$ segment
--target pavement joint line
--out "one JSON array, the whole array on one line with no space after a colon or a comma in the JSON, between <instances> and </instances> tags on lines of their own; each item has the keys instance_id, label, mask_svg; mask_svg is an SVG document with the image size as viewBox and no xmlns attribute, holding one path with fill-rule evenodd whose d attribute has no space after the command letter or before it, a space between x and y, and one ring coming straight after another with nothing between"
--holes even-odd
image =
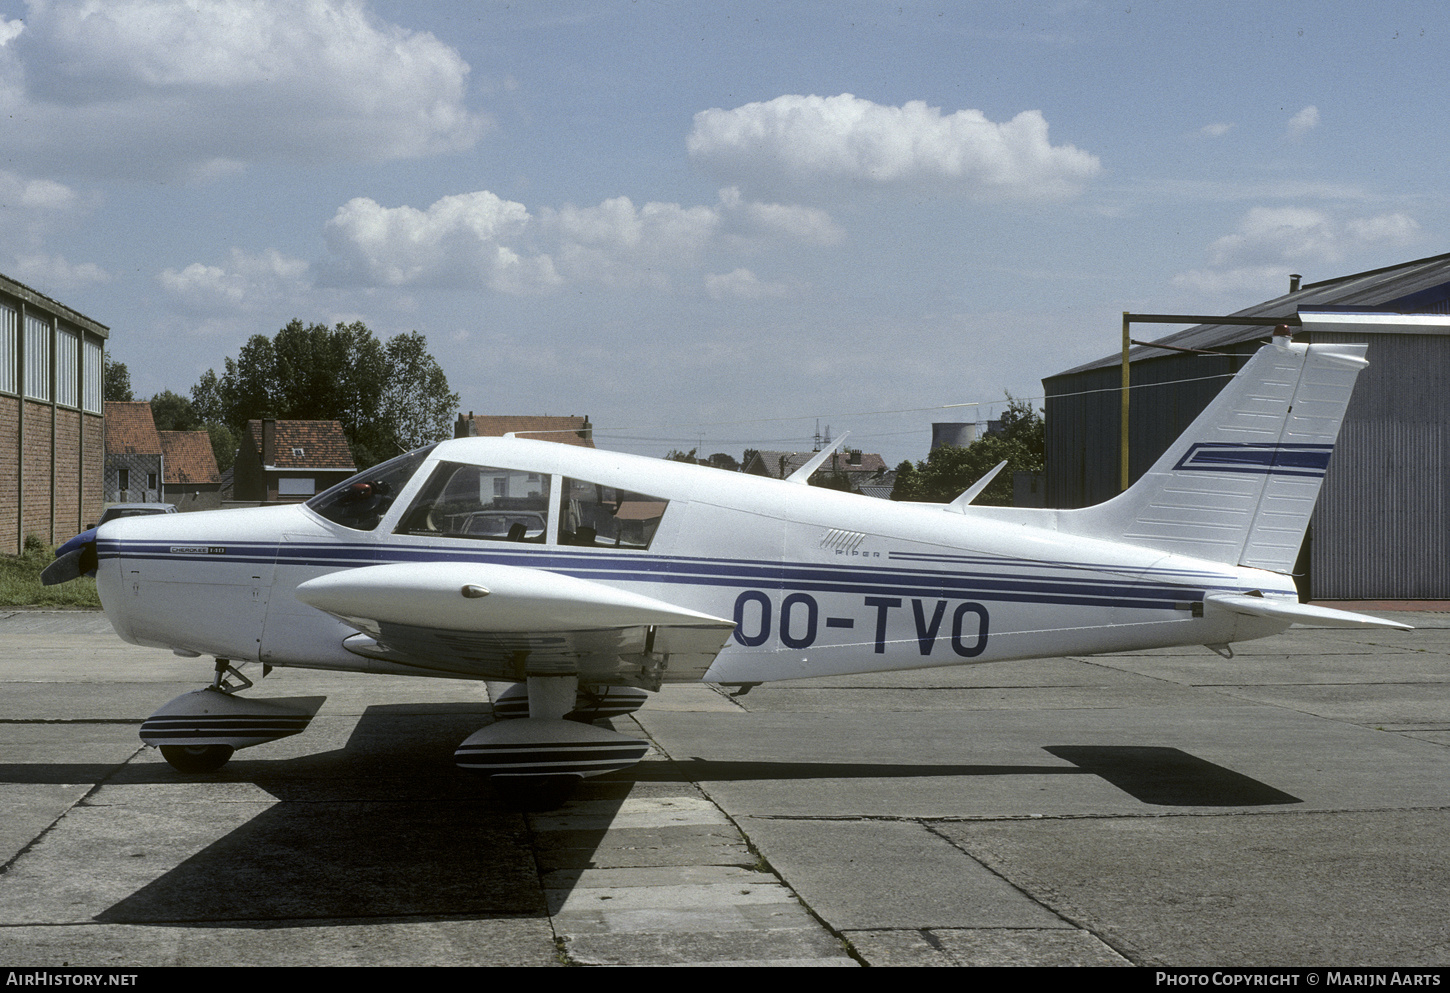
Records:
<instances>
[{"instance_id":1,"label":"pavement joint line","mask_svg":"<svg viewBox=\"0 0 1450 993\"><path fill-rule=\"evenodd\" d=\"M772 875L786 892L795 900L818 925L837 940L848 957L865 968L871 964L859 953L844 933L830 924L802 897L762 852L736 819L717 802L702 783L694 782L694 786L706 800L718 810L725 821L733 827L744 842L747 850L755 858L752 867L757 871ZM638 721L631 718L639 732L650 741L653 749L671 764L678 764L673 757Z\"/></svg>"},{"instance_id":2,"label":"pavement joint line","mask_svg":"<svg viewBox=\"0 0 1450 993\"><path fill-rule=\"evenodd\" d=\"M1298 817L1334 814L1391 813L1412 810L1422 812L1450 812L1450 804L1428 806L1345 807L1303 809L1299 807L1273 810L1253 809L1213 808L1197 810L1125 812L1107 815L1100 812L1047 814L1034 813L993 815L888 815L884 814L830 815L752 814L752 818L764 821L918 823L925 824L969 824L1078 821L1128 821L1182 818L1241 817L1266 817L1275 816Z\"/></svg>"},{"instance_id":3,"label":"pavement joint line","mask_svg":"<svg viewBox=\"0 0 1450 993\"><path fill-rule=\"evenodd\" d=\"M561 964L567 966L578 966L568 957L566 937L557 929L554 915L548 912L547 888L544 879L544 874L539 863L539 833L535 828L531 818L524 813L520 813L519 818L528 841L527 849L533 866L533 873L537 884L539 897L545 908L545 915L548 919L556 957Z\"/></svg>"},{"instance_id":4,"label":"pavement joint line","mask_svg":"<svg viewBox=\"0 0 1450 993\"><path fill-rule=\"evenodd\" d=\"M82 805L95 794L122 768L134 760L146 746L138 745L135 751L123 761L119 763L104 776L99 779L83 794L58 814L53 820L37 833L8 860L0 865L0 876L8 873L13 866L53 830L75 808Z\"/></svg>"},{"instance_id":5,"label":"pavement joint line","mask_svg":"<svg viewBox=\"0 0 1450 993\"><path fill-rule=\"evenodd\" d=\"M123 725L138 726L145 723L145 719L99 718L80 718L72 719L50 718L0 718L0 725L71 725L75 724L96 725Z\"/></svg>"},{"instance_id":6,"label":"pavement joint line","mask_svg":"<svg viewBox=\"0 0 1450 993\"><path fill-rule=\"evenodd\" d=\"M1027 900L1080 931L1089 934L1134 965L1144 964L1088 925L1045 901L1046 894L1042 897L1022 887L991 859L989 852L987 858L979 857L954 840L935 829L933 825L923 820L920 825L929 833L939 838L1015 890Z\"/></svg>"},{"instance_id":7,"label":"pavement joint line","mask_svg":"<svg viewBox=\"0 0 1450 993\"><path fill-rule=\"evenodd\" d=\"M705 683L707 687L721 697L734 705L742 711L750 712L738 698L727 691L721 684L713 683Z\"/></svg>"}]
</instances>

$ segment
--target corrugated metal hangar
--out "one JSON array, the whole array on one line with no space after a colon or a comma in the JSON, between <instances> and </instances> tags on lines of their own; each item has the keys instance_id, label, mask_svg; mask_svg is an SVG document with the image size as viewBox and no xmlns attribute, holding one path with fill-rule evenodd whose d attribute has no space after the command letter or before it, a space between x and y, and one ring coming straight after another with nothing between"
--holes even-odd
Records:
<instances>
[{"instance_id":1,"label":"corrugated metal hangar","mask_svg":"<svg viewBox=\"0 0 1450 993\"><path fill-rule=\"evenodd\" d=\"M1450 402L1450 338L1443 327L1427 327L1415 333L1314 333L1294 340L1367 343L1370 366L1359 378L1300 559L1301 593L1305 599L1450 599ZM1130 350L1129 477L1135 480L1145 472L1270 335L1272 327L1204 324L1157 340L1161 344L1222 353L1207 356L1138 345ZM1120 353L1046 378L1046 505L1064 509L1107 501L1119 491ZM1444 255L1294 287L1290 293L1227 316L1268 318L1294 316L1299 306L1411 314L1450 314L1450 255Z\"/></svg>"}]
</instances>

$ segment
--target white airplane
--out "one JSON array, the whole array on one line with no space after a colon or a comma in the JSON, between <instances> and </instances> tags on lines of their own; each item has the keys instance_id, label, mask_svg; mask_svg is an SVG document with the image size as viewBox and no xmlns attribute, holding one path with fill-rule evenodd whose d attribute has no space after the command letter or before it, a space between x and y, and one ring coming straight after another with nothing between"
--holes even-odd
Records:
<instances>
[{"instance_id":1,"label":"white airplane","mask_svg":"<svg viewBox=\"0 0 1450 993\"><path fill-rule=\"evenodd\" d=\"M591 722L632 711L665 683L703 681L745 687L774 680L1199 644L1227 653L1231 643L1276 634L1294 623L1403 628L1407 625L1298 602L1291 573L1357 375L1366 365L1363 345L1295 344L1280 338L1260 350L1140 481L1106 504L1073 511L970 506L985 480L948 505L903 504L802 485L829 451L784 481L515 437L448 440L384 463L299 505L115 520L64 545L45 577L55 583L94 569L105 613L125 641L216 659L212 686L174 699L144 723L140 736L184 772L215 770L238 749L303 731L323 699L262 700L236 693L252 684L234 666L246 662L317 669L486 680L497 720L460 744L455 757L462 767L531 783L610 772L639 762L648 744Z\"/></svg>"}]
</instances>

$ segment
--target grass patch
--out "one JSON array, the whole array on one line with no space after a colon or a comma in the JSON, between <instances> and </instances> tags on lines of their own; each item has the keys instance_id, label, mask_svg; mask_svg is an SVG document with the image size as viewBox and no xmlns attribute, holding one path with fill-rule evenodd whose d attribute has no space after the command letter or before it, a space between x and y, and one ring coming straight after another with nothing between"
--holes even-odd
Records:
<instances>
[{"instance_id":1,"label":"grass patch","mask_svg":"<svg viewBox=\"0 0 1450 993\"><path fill-rule=\"evenodd\" d=\"M0 556L0 607L34 607L100 609L100 603L94 578L81 577L71 582L54 586L43 586L40 579L40 572L54 560L54 550L32 535L27 536L24 555L18 556Z\"/></svg>"}]
</instances>

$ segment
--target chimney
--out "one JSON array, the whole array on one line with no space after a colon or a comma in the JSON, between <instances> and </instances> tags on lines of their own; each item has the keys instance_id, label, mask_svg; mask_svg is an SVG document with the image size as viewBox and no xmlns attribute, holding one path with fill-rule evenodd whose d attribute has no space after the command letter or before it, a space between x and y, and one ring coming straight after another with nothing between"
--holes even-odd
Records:
<instances>
[{"instance_id":1,"label":"chimney","mask_svg":"<svg viewBox=\"0 0 1450 993\"><path fill-rule=\"evenodd\" d=\"M1302 277L1301 274L1291 273L1289 277L1290 285L1289 293L1295 293L1299 291Z\"/></svg>"},{"instance_id":2,"label":"chimney","mask_svg":"<svg viewBox=\"0 0 1450 993\"><path fill-rule=\"evenodd\" d=\"M262 422L262 462L263 466L275 465L275 440L276 418L264 418Z\"/></svg>"}]
</instances>

